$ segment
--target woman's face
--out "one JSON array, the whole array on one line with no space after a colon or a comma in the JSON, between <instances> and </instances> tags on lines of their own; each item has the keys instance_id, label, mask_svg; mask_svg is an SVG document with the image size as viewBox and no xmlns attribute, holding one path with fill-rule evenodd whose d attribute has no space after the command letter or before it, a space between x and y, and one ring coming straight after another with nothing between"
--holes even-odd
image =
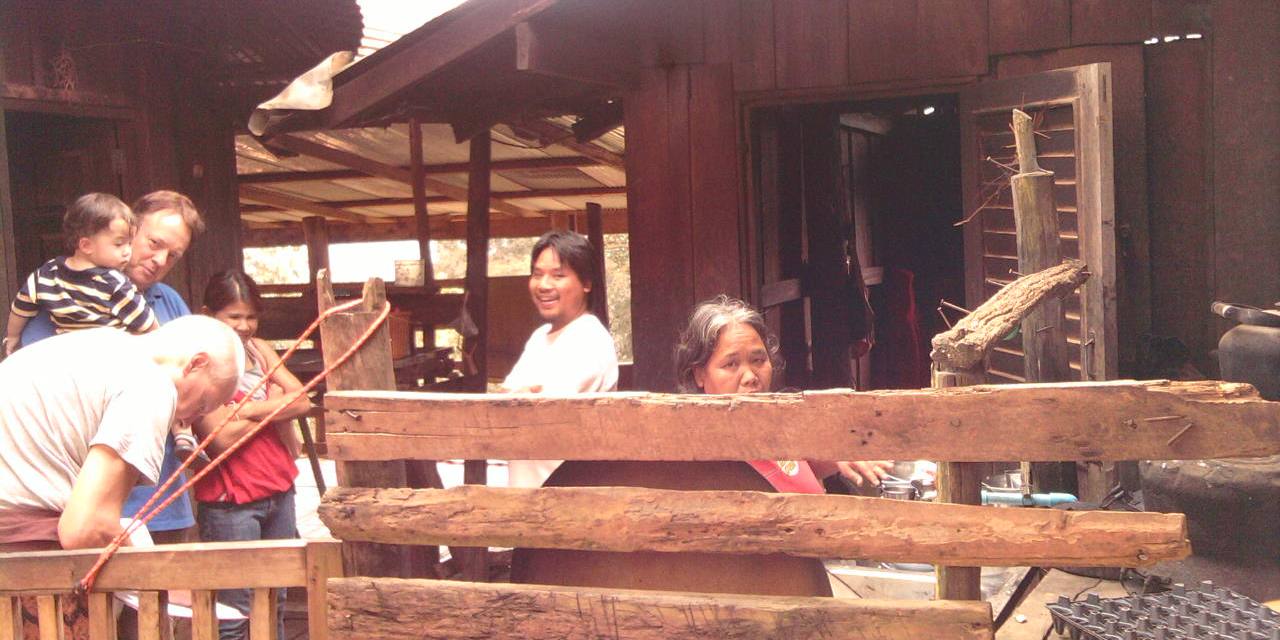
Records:
<instances>
[{"instance_id":1,"label":"woman's face","mask_svg":"<svg viewBox=\"0 0 1280 640\"><path fill-rule=\"evenodd\" d=\"M238 300L224 307L219 311L212 313L212 317L228 325L246 342L254 336L259 324L258 314L248 302Z\"/></svg>"},{"instance_id":2,"label":"woman's face","mask_svg":"<svg viewBox=\"0 0 1280 640\"><path fill-rule=\"evenodd\" d=\"M576 319L586 311L586 295L590 290L590 286L585 286L576 272L561 260L554 248L548 247L540 253L534 263L529 282L529 291L536 309L544 321L551 323L554 329L559 329Z\"/></svg>"},{"instance_id":3,"label":"woman's face","mask_svg":"<svg viewBox=\"0 0 1280 640\"><path fill-rule=\"evenodd\" d=\"M706 365L694 370L695 383L707 394L717 394L767 392L771 389L772 366L767 348L760 335L749 324L735 323L725 327L721 332L715 348Z\"/></svg>"}]
</instances>

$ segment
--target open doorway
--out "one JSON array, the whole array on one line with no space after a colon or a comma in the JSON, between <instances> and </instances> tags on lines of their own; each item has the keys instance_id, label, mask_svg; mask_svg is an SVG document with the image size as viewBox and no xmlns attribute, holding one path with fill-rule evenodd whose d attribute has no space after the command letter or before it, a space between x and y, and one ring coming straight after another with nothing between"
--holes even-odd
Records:
<instances>
[{"instance_id":1,"label":"open doorway","mask_svg":"<svg viewBox=\"0 0 1280 640\"><path fill-rule=\"evenodd\" d=\"M754 146L753 167L756 188L761 299L786 361L786 385L797 388L850 387L861 389L912 388L929 387L929 339L959 316L940 302L962 306L965 299L964 231L955 225L963 216L960 122L955 94L760 109L752 114ZM777 295L788 282L798 282L789 295ZM834 359L846 361L844 369L829 363Z\"/></svg>"}]
</instances>

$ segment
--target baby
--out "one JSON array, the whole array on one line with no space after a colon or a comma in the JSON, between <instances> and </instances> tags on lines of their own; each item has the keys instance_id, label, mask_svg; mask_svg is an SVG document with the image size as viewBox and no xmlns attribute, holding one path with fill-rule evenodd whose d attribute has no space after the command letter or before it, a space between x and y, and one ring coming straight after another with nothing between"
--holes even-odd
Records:
<instances>
[{"instance_id":1,"label":"baby","mask_svg":"<svg viewBox=\"0 0 1280 640\"><path fill-rule=\"evenodd\" d=\"M128 206L115 196L103 193L90 193L77 199L65 212L62 227L68 255L56 257L44 263L25 280L11 306L4 345L4 356L18 349L24 327L42 309L47 312L58 333L102 326L120 328L136 334L152 331L160 325L138 288L121 272L129 263L136 220ZM178 457L184 458L196 449L196 441L189 428L178 423L173 429Z\"/></svg>"}]
</instances>

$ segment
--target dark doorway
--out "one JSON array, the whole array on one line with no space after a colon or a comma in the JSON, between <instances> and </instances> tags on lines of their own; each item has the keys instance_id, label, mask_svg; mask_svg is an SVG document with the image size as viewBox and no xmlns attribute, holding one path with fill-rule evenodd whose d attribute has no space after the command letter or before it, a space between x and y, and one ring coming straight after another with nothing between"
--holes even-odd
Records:
<instances>
[{"instance_id":1,"label":"dark doorway","mask_svg":"<svg viewBox=\"0 0 1280 640\"><path fill-rule=\"evenodd\" d=\"M764 109L753 112L754 167L761 299L786 359L785 384L794 387L919 388L929 386L929 338L948 327L938 309L942 300L958 305L965 299L963 231L955 224L963 218L959 119L955 95L929 96ZM848 363L844 370L822 371L833 358ZM875 315L873 321L861 310L868 302ZM952 321L962 314L943 308Z\"/></svg>"},{"instance_id":2,"label":"dark doorway","mask_svg":"<svg viewBox=\"0 0 1280 640\"><path fill-rule=\"evenodd\" d=\"M18 278L24 277L43 262L64 252L60 229L64 208L80 194L96 191L122 196L123 155L119 152L117 122L109 119L85 118L43 113L10 111L4 113L14 224L14 236L23 240L14 244Z\"/></svg>"}]
</instances>

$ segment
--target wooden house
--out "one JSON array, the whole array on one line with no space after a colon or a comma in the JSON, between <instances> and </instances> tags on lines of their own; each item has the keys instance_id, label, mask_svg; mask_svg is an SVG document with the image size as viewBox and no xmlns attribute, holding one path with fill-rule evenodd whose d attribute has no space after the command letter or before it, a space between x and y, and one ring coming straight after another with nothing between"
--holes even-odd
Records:
<instances>
[{"instance_id":1,"label":"wooden house","mask_svg":"<svg viewBox=\"0 0 1280 640\"><path fill-rule=\"evenodd\" d=\"M938 299L970 308L1013 275L1009 204L999 185L1009 168L1008 110L1021 105L1036 114L1043 154L1055 172L1064 252L1085 259L1093 275L1079 297L1067 302L1073 366L1085 380L1143 374L1139 345L1147 333L1180 338L1200 368L1212 370L1208 354L1221 330L1206 311L1212 298L1266 305L1280 297L1280 257L1271 249L1280 238L1280 177L1275 155L1279 8L1272 2L1243 0L922 0L899 2L876 0L471 0L338 75L331 107L284 118L267 135L407 122L451 124L455 137L488 155L485 132L500 124L544 143L582 144L624 125L627 229L630 236L636 388L670 389L670 345L694 302L722 292L768 306L789 364L789 386L845 386L863 369L849 364L866 324L856 293L859 279L875 285L882 273L913 272L919 333L929 336L943 325L934 310ZM989 368L997 379L1019 380L1021 351L1012 343L994 354ZM548 126L547 117L566 115L573 127ZM882 338L881 364L897 355Z\"/></svg>"}]
</instances>

